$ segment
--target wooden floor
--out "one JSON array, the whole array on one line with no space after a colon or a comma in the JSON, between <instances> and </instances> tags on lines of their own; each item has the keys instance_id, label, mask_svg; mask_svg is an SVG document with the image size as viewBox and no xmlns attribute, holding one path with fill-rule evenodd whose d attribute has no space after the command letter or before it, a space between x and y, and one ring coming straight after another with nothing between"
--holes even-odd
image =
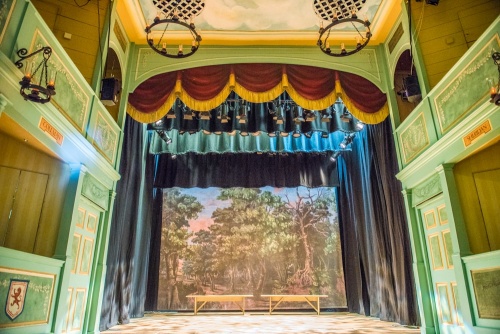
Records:
<instances>
[{"instance_id":1,"label":"wooden floor","mask_svg":"<svg viewBox=\"0 0 500 334\"><path fill-rule=\"evenodd\" d=\"M249 333L270 334L289 334L298 333L302 334L347 333L354 333L358 334L365 333L421 333L419 328L410 328L394 323L381 321L377 319L349 313L322 313L318 316L314 313L283 313L270 315L266 313L250 313L244 315L232 313L203 313L196 315L189 313L181 313L173 314L163 313L147 314L144 318L132 319L129 324L115 326L105 332L124 333L154 333L189 334L234 334L238 333L245 334Z\"/></svg>"}]
</instances>

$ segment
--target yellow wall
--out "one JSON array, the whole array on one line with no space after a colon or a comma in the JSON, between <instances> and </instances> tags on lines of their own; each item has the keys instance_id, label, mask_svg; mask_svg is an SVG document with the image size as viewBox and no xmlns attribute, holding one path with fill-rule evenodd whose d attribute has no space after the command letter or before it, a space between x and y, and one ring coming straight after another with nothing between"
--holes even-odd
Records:
<instances>
[{"instance_id":1,"label":"yellow wall","mask_svg":"<svg viewBox=\"0 0 500 334\"><path fill-rule=\"evenodd\" d=\"M456 164L454 168L454 172L467 231L470 246L473 253L482 253L496 250L500 250L500 141L492 146Z\"/></svg>"},{"instance_id":2,"label":"yellow wall","mask_svg":"<svg viewBox=\"0 0 500 334\"><path fill-rule=\"evenodd\" d=\"M90 1L86 4L87 0L33 0L32 2L47 24L70 57L89 84L91 84L94 70L97 58L100 53L99 48L99 39L102 33L104 24L106 23L106 14L109 0L95 1ZM71 39L64 38L65 33L71 34Z\"/></svg>"},{"instance_id":3,"label":"yellow wall","mask_svg":"<svg viewBox=\"0 0 500 334\"><path fill-rule=\"evenodd\" d=\"M422 52L423 59L428 77L430 88L434 87L486 29L500 13L500 0L441 0L437 6L428 5L424 2L412 2L412 26L418 39Z\"/></svg>"},{"instance_id":4,"label":"yellow wall","mask_svg":"<svg viewBox=\"0 0 500 334\"><path fill-rule=\"evenodd\" d=\"M27 180L28 186L23 195L14 199L10 198L12 193L6 189L9 185L16 182L14 179L3 184L0 193L0 218L0 231L3 231L0 240L2 246L49 257L53 256L57 241L62 209L69 177L69 166L49 156L30 147L26 143L18 141L0 132L0 145L1 149L0 164L4 172L26 171L30 176L37 175L47 181L39 182L40 178L32 178ZM32 212L33 203L30 199L35 196L42 198L41 208L36 217L29 217L32 223L18 222L12 227L12 221L15 217L9 220L10 203L15 203L16 211L22 214Z\"/></svg>"}]
</instances>

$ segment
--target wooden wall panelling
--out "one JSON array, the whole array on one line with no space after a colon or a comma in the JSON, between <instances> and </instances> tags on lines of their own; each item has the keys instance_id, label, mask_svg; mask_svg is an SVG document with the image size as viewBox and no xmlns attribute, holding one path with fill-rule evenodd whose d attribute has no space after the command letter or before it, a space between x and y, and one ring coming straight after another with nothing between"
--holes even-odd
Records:
<instances>
[{"instance_id":1,"label":"wooden wall panelling","mask_svg":"<svg viewBox=\"0 0 500 334\"><path fill-rule=\"evenodd\" d=\"M500 190L500 169L478 172L473 174L474 180L478 195L485 228L488 239L488 243L491 250L500 250Z\"/></svg>"},{"instance_id":2,"label":"wooden wall panelling","mask_svg":"<svg viewBox=\"0 0 500 334\"><path fill-rule=\"evenodd\" d=\"M34 249L29 251L39 255L50 257L54 255L54 251L58 235L61 215L66 189L69 178L69 167L68 165L41 152L32 148L26 143L18 141L0 132L0 147L2 147L2 154L0 154L0 166L49 175L43 207L40 217L40 221L37 232L37 236ZM29 202L24 205L30 206Z\"/></svg>"},{"instance_id":3,"label":"wooden wall panelling","mask_svg":"<svg viewBox=\"0 0 500 334\"><path fill-rule=\"evenodd\" d=\"M430 87L434 87L468 49L477 38L494 20L500 13L500 7L497 0L477 0L473 1L461 0L454 1L441 1L438 6L430 6L422 2L412 3L412 16L421 49Z\"/></svg>"},{"instance_id":4,"label":"wooden wall panelling","mask_svg":"<svg viewBox=\"0 0 500 334\"><path fill-rule=\"evenodd\" d=\"M32 3L36 3L36 8L42 17L49 28L53 31L57 17L58 13L59 13L60 9L59 5L53 2L41 1L35 1Z\"/></svg>"},{"instance_id":5,"label":"wooden wall panelling","mask_svg":"<svg viewBox=\"0 0 500 334\"><path fill-rule=\"evenodd\" d=\"M469 48L496 18L500 12L500 2L497 0L493 1L488 1L457 12L458 18L464 33L464 37Z\"/></svg>"},{"instance_id":6,"label":"wooden wall panelling","mask_svg":"<svg viewBox=\"0 0 500 334\"><path fill-rule=\"evenodd\" d=\"M40 216L45 196L48 179L48 175L26 171L21 171L12 210L12 214L10 218L5 240L5 247L14 249L30 253L34 252L34 246L38 230L40 220Z\"/></svg>"},{"instance_id":7,"label":"wooden wall panelling","mask_svg":"<svg viewBox=\"0 0 500 334\"><path fill-rule=\"evenodd\" d=\"M15 197L15 191L16 191L20 173L20 170L6 167L0 166L0 246L4 245L12 207Z\"/></svg>"},{"instance_id":8,"label":"wooden wall panelling","mask_svg":"<svg viewBox=\"0 0 500 334\"><path fill-rule=\"evenodd\" d=\"M50 0L46 1L36 0L33 3L44 19L56 37L89 84L91 84L94 69L99 52L99 40L106 22L108 1L91 1L86 4L86 0L77 1L67 0ZM64 38L65 33L71 34L71 39Z\"/></svg>"},{"instance_id":9,"label":"wooden wall panelling","mask_svg":"<svg viewBox=\"0 0 500 334\"><path fill-rule=\"evenodd\" d=\"M496 240L500 240L500 235L498 235L499 216L493 217L493 224L497 225L496 229L488 229L482 212L493 212L498 209L500 201L500 189L498 185L499 179L494 178L495 173L489 173L483 174L480 183L480 188L486 183L490 182L492 186L486 190L477 188L475 177L478 173L500 169L500 143L498 143L456 164L454 168L454 173L469 241L471 250L475 254L492 251L489 239ZM478 195L480 191L488 191L487 194ZM494 233L491 237L489 233Z\"/></svg>"}]
</instances>

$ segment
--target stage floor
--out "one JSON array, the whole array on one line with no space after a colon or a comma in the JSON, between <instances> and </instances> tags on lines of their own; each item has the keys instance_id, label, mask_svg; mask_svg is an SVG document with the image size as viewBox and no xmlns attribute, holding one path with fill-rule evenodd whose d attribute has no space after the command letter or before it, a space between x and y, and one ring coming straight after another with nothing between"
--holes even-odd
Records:
<instances>
[{"instance_id":1,"label":"stage floor","mask_svg":"<svg viewBox=\"0 0 500 334\"><path fill-rule=\"evenodd\" d=\"M232 313L202 313L195 316L191 313L162 313L146 314L145 318L133 319L129 324L115 326L105 332L126 333L158 333L181 334L245 334L249 333L270 334L291 334L295 333L306 334L334 333L338 334L349 333L359 334L364 333L421 333L419 328L409 328L395 323L380 321L379 319L348 313L323 313L319 315L312 313L279 313L271 315L264 313L254 313L250 311L244 315Z\"/></svg>"}]
</instances>

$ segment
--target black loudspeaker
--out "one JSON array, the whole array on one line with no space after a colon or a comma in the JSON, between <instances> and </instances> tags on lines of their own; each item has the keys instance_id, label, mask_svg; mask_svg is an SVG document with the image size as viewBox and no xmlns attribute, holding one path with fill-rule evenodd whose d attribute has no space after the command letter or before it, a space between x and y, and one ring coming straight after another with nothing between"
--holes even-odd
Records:
<instances>
[{"instance_id":1,"label":"black loudspeaker","mask_svg":"<svg viewBox=\"0 0 500 334\"><path fill-rule=\"evenodd\" d=\"M101 101L104 105L109 106L114 106L118 101L118 95L120 92L120 82L118 79L114 78L105 78L102 80L101 95Z\"/></svg>"},{"instance_id":2,"label":"black loudspeaker","mask_svg":"<svg viewBox=\"0 0 500 334\"><path fill-rule=\"evenodd\" d=\"M421 91L419 85L418 79L416 75L410 75L410 76L403 78L403 85L405 90L405 94L404 94L408 101L413 103L415 102L419 102L421 98Z\"/></svg>"}]
</instances>

